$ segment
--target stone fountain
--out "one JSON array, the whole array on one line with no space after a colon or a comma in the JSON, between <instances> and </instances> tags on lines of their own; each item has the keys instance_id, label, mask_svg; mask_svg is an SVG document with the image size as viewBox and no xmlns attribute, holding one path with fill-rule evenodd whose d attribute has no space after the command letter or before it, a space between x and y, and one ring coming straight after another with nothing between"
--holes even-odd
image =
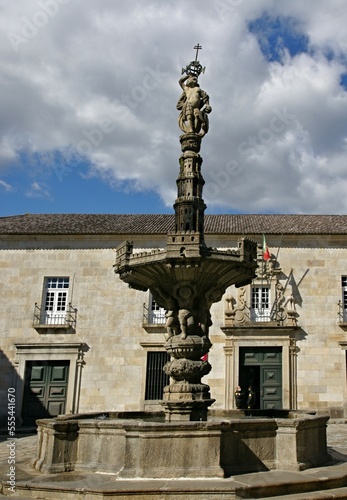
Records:
<instances>
[{"instance_id":1,"label":"stone fountain","mask_svg":"<svg viewBox=\"0 0 347 500\"><path fill-rule=\"evenodd\" d=\"M180 136L182 155L179 160L180 169L177 181L177 198L174 205L175 215L175 231L168 233L166 249L137 253L133 251L132 243L128 241L118 247L115 270L123 281L133 288L145 291L149 289L157 304L166 310L166 349L173 359L164 366L165 373L173 379L173 383L164 388L163 404L167 421L206 420L208 408L214 401L210 395L209 386L201 382L202 377L211 371L210 363L201 359L210 350L209 328L212 324L210 310L211 305L221 299L229 285L243 286L250 283L255 275L257 248L256 243L243 237L238 243L238 249L221 251L207 247L204 238L204 213L206 206L202 197L204 181L201 171L202 159L199 153L202 138L208 131L209 124L208 115L211 111L208 94L199 87L198 78L203 69L196 57L183 71L184 75L178 80L183 92L176 106L180 110L179 125L184 134Z\"/></svg>"},{"instance_id":2,"label":"stone fountain","mask_svg":"<svg viewBox=\"0 0 347 500\"><path fill-rule=\"evenodd\" d=\"M143 252L136 251L129 240L118 246L115 270L122 281L134 289L151 292L158 305L166 309L166 348L172 359L163 368L171 378L171 384L165 387L162 404L165 416L142 412L105 412L101 415L84 414L63 416L38 421L38 437L37 454L32 463L35 468L46 473L61 473L72 471L112 474L117 478L160 478L227 477L232 474L279 468L297 470L322 463L328 458L326 444L326 423L328 418L287 411L286 418L246 418L242 413L211 419L207 418L209 408L215 400L211 396L209 386L201 381L202 377L210 372L211 366L204 358L211 348L209 330L212 324L210 310L212 303L219 301L230 285L243 286L250 283L255 275L257 252L257 243L245 238L239 239L237 248L223 251L207 247L204 237L204 213L206 206L202 197L204 181L201 172L202 159L200 153L201 142L209 127L208 115L211 111L208 95L199 86L198 79L203 69L197 58L200 47L196 45L196 58L183 69L179 84L183 91L176 108L180 111L179 125L183 133L180 137L182 153L179 162L180 167L177 183L177 198L174 205L175 215L175 229L167 235L167 248Z\"/></svg>"}]
</instances>

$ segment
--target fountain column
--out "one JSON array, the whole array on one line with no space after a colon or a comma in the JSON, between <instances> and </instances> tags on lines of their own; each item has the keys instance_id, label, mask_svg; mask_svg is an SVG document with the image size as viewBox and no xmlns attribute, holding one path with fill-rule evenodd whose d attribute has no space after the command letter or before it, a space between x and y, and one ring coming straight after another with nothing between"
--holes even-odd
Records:
<instances>
[{"instance_id":1,"label":"fountain column","mask_svg":"<svg viewBox=\"0 0 347 500\"><path fill-rule=\"evenodd\" d=\"M250 283L255 275L257 244L245 238L240 240L236 249L221 251L206 247L204 235L204 213L206 206L202 197L204 181L201 171L202 159L200 155L201 141L209 129L208 115L212 111L207 93L200 88L198 78L204 69L197 59L198 51L201 47L197 45L196 59L186 66L179 81L182 92L176 107L180 112L178 123L183 133L180 137L182 154L179 160L180 169L177 181L177 197L174 205L175 215L175 230L168 233L166 249L149 252L133 253L132 242L125 242L118 247L115 272L133 288L145 291L149 288L157 304L166 310L166 349L172 358L163 369L172 379L171 384L165 387L162 401L167 421L177 421L206 420L208 408L215 400L211 398L209 386L200 380L211 371L211 366L205 358L212 344L209 339L209 329L212 324L210 310L211 305L221 299L227 287L233 284L240 286Z\"/></svg>"},{"instance_id":2,"label":"fountain column","mask_svg":"<svg viewBox=\"0 0 347 500\"><path fill-rule=\"evenodd\" d=\"M211 398L209 386L201 382L201 378L210 372L211 366L205 358L212 344L207 336L211 320L206 292L197 289L194 279L186 280L190 273L185 272L181 275L183 279L175 288L176 309L171 311L168 316L168 339L164 347L173 359L165 365L164 370L174 381L164 388L163 403L167 421L198 420L206 420L208 408L215 400ZM201 138L208 132L208 119L207 114L211 112L208 95L199 87L198 80L202 67L197 59L198 52L201 47L197 44L196 58L181 72L186 74L178 81L183 91L176 108L181 111L179 118L179 126L184 133L180 138L182 154L179 161L180 170L177 182L177 198L174 205L175 213L175 231L168 235L167 256L181 259L182 270L192 264L191 259L201 259L207 252L204 239L204 213L206 206L202 198L204 180L201 173L202 158L200 156ZM200 262L196 260L193 265L198 268ZM172 327L173 323L177 326L176 330Z\"/></svg>"}]
</instances>

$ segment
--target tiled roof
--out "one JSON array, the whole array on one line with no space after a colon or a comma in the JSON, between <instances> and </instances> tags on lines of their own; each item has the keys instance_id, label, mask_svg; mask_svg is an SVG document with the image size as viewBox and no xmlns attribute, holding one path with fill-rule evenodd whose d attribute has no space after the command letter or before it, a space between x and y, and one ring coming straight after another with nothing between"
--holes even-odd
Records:
<instances>
[{"instance_id":1,"label":"tiled roof","mask_svg":"<svg viewBox=\"0 0 347 500\"><path fill-rule=\"evenodd\" d=\"M174 229L174 214L138 214L134 215L128 214L26 214L0 218L0 234L67 234L150 234L164 234ZM242 234L246 235L261 234L347 234L347 215L294 215L229 214L225 215L205 215L205 234Z\"/></svg>"}]
</instances>

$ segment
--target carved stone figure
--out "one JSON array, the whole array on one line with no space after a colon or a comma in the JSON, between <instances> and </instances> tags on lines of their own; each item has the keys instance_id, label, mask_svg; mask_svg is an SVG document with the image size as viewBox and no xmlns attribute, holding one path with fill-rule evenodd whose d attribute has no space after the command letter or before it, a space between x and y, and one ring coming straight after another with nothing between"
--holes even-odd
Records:
<instances>
[{"instance_id":1,"label":"carved stone figure","mask_svg":"<svg viewBox=\"0 0 347 500\"><path fill-rule=\"evenodd\" d=\"M226 305L225 312L225 316L229 317L234 315L234 306L235 300L233 296L231 295L227 295L225 298Z\"/></svg>"},{"instance_id":2,"label":"carved stone figure","mask_svg":"<svg viewBox=\"0 0 347 500\"><path fill-rule=\"evenodd\" d=\"M284 305L285 306L287 307L287 312L295 312L295 303L294 298L292 293L288 298Z\"/></svg>"},{"instance_id":3,"label":"carved stone figure","mask_svg":"<svg viewBox=\"0 0 347 500\"><path fill-rule=\"evenodd\" d=\"M176 333L177 321L177 312L174 310L167 310L166 315L165 313L166 321L166 327L167 333L165 337L168 341L172 336L178 334Z\"/></svg>"},{"instance_id":4,"label":"carved stone figure","mask_svg":"<svg viewBox=\"0 0 347 500\"><path fill-rule=\"evenodd\" d=\"M238 289L237 303L236 307L234 309L234 317L233 317L235 325L238 325L243 324L248 321L249 321L249 311L247 306L246 295L246 288L243 286Z\"/></svg>"},{"instance_id":5,"label":"carved stone figure","mask_svg":"<svg viewBox=\"0 0 347 500\"><path fill-rule=\"evenodd\" d=\"M198 310L198 324L200 327L201 332L203 337L209 338L209 329L212 324L211 316L210 312L208 308L203 308Z\"/></svg>"},{"instance_id":6,"label":"carved stone figure","mask_svg":"<svg viewBox=\"0 0 347 500\"><path fill-rule=\"evenodd\" d=\"M203 137L208 131L209 126L208 115L212 110L212 109L209 103L209 97L206 92L201 89L199 85L197 76L188 74L180 78L179 83L183 91L177 104L177 109L181 111L178 121L180 129L185 133L195 133Z\"/></svg>"},{"instance_id":7,"label":"carved stone figure","mask_svg":"<svg viewBox=\"0 0 347 500\"><path fill-rule=\"evenodd\" d=\"M254 409L256 404L256 394L252 386L249 386L248 390L247 403L247 408L250 409Z\"/></svg>"},{"instance_id":8,"label":"carved stone figure","mask_svg":"<svg viewBox=\"0 0 347 500\"><path fill-rule=\"evenodd\" d=\"M179 322L181 330L181 337L182 339L186 339L191 329L194 325L194 317L191 311L187 309L180 309L178 314Z\"/></svg>"},{"instance_id":9,"label":"carved stone figure","mask_svg":"<svg viewBox=\"0 0 347 500\"><path fill-rule=\"evenodd\" d=\"M243 409L245 406L245 395L240 386L237 386L235 392L234 397L235 395L235 404L237 409Z\"/></svg>"}]
</instances>

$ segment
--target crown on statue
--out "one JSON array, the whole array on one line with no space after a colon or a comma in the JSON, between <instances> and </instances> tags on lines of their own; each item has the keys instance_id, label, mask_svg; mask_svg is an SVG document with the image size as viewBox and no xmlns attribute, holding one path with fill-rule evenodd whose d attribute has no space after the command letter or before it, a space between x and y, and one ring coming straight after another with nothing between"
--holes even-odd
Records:
<instances>
[{"instance_id":1,"label":"crown on statue","mask_svg":"<svg viewBox=\"0 0 347 500\"><path fill-rule=\"evenodd\" d=\"M184 68L182 68L182 74L186 73L187 75L199 77L200 74L205 72L205 67L202 67L202 66L199 61L192 61Z\"/></svg>"},{"instance_id":2,"label":"crown on statue","mask_svg":"<svg viewBox=\"0 0 347 500\"><path fill-rule=\"evenodd\" d=\"M198 51L203 48L198 44L193 48L196 49L196 56L195 60L190 62L185 68L182 68L182 74L186 73L187 75L192 76L199 77L200 74L205 72L205 67L203 67L200 63L197 58L198 56Z\"/></svg>"}]
</instances>

